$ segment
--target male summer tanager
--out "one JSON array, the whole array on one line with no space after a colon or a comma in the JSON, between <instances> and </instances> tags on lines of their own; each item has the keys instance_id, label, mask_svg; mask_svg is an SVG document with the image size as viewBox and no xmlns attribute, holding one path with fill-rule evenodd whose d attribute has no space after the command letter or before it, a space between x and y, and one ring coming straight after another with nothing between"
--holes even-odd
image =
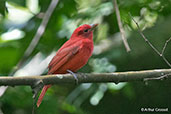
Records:
<instances>
[{"instance_id":1,"label":"male summer tanager","mask_svg":"<svg viewBox=\"0 0 171 114\"><path fill-rule=\"evenodd\" d=\"M75 30L71 36L71 38L65 43L63 45L56 53L56 54L53 58L49 64L48 68L49 68L48 74L63 74L67 73L67 70L75 72L85 65L92 54L94 45L93 44L93 31L95 27L99 24L95 24L87 25L89 24L85 24L81 26L75 29ZM50 85L45 85L42 90L37 102L37 107L39 107L48 88L52 86Z\"/></svg>"}]
</instances>

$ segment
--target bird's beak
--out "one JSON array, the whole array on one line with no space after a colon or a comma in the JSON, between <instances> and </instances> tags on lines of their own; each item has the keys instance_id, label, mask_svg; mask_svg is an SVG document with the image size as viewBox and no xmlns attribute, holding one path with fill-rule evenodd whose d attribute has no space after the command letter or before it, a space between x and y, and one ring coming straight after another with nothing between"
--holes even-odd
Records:
<instances>
[{"instance_id":1,"label":"bird's beak","mask_svg":"<svg viewBox=\"0 0 171 114\"><path fill-rule=\"evenodd\" d=\"M91 28L90 31L92 31L99 25L97 24L90 24Z\"/></svg>"}]
</instances>

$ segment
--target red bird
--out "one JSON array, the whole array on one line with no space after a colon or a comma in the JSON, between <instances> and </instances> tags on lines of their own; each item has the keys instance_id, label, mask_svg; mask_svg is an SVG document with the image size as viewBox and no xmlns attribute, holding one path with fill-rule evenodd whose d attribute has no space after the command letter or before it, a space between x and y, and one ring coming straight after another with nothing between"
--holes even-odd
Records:
<instances>
[{"instance_id":1,"label":"red bird","mask_svg":"<svg viewBox=\"0 0 171 114\"><path fill-rule=\"evenodd\" d=\"M57 51L55 56L53 58L49 64L48 68L49 68L48 74L64 74L68 72L68 71L72 71L75 72L81 68L85 65L92 54L94 45L93 44L93 31L96 27L99 24L95 24L89 25L85 24L81 26L75 29L75 30L71 36L71 38ZM51 87L51 85L45 85L42 90L37 102L37 108L40 105L47 90L47 89Z\"/></svg>"}]
</instances>

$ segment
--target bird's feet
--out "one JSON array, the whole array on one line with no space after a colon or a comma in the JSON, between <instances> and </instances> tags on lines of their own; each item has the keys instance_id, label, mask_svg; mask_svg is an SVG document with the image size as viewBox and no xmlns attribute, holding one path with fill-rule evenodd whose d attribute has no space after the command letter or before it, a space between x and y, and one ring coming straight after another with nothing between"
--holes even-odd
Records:
<instances>
[{"instance_id":1,"label":"bird's feet","mask_svg":"<svg viewBox=\"0 0 171 114\"><path fill-rule=\"evenodd\" d=\"M77 85L78 83L78 79L76 74L70 70L67 70L68 73L72 74L76 82Z\"/></svg>"}]
</instances>

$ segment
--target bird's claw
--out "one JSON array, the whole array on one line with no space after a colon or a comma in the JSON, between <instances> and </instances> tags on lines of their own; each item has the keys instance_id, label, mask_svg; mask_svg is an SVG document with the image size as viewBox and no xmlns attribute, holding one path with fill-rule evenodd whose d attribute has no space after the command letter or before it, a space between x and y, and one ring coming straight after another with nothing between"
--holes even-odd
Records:
<instances>
[{"instance_id":1,"label":"bird's claw","mask_svg":"<svg viewBox=\"0 0 171 114\"><path fill-rule=\"evenodd\" d=\"M78 79L76 74L70 70L67 70L68 73L72 74L76 82L77 85L78 83Z\"/></svg>"}]
</instances>

